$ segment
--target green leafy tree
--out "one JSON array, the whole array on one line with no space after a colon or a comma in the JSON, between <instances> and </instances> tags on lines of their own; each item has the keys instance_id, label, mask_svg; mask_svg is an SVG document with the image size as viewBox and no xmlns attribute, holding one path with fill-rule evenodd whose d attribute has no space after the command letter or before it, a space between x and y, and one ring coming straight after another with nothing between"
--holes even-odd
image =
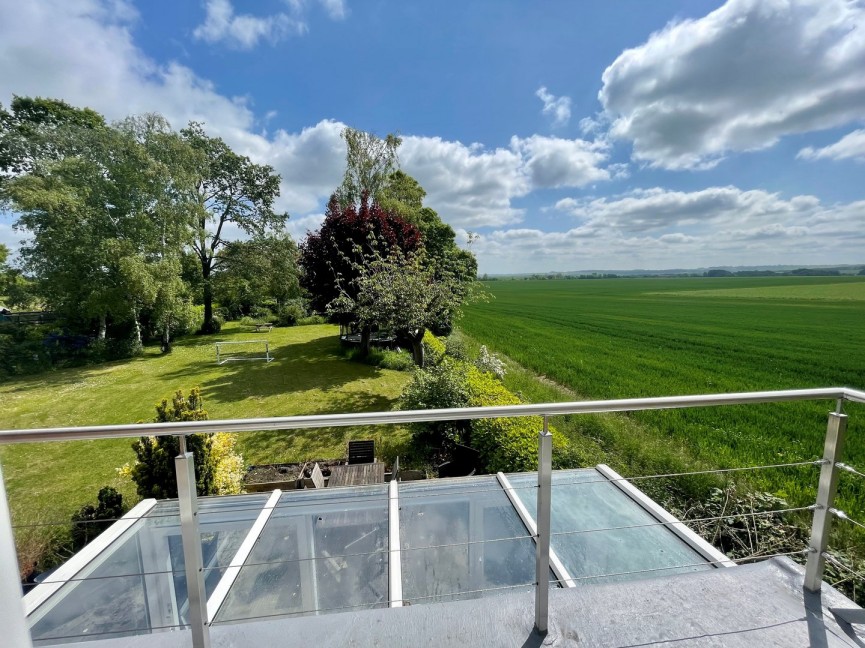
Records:
<instances>
[{"instance_id":1,"label":"green leafy tree","mask_svg":"<svg viewBox=\"0 0 865 648\"><path fill-rule=\"evenodd\" d=\"M7 288L11 282L11 269L6 264L9 254L9 248L3 244L0 244L0 295L6 295Z\"/></svg>"},{"instance_id":2,"label":"green leafy tree","mask_svg":"<svg viewBox=\"0 0 865 648\"><path fill-rule=\"evenodd\" d=\"M422 204L427 193L414 178L399 169L390 174L378 197L383 209L399 215L417 227L422 233L423 246L426 253L426 262L435 277L439 280L456 282L456 290L462 292L465 297L479 289L473 285L477 276L477 261L470 251L462 249L456 244L456 235L451 226L444 222L434 210ZM433 324L434 331L441 333L448 332L453 324L449 318Z\"/></svg>"},{"instance_id":3,"label":"green leafy tree","mask_svg":"<svg viewBox=\"0 0 865 648\"><path fill-rule=\"evenodd\" d=\"M204 308L204 322L201 332L213 332L213 274L222 264L221 250L229 242L224 238L226 225L232 224L253 237L262 237L270 231L281 229L289 216L274 211L274 202L279 193L280 176L268 165L255 164L248 157L237 154L221 139L208 136L200 124L194 122L180 132L187 146L182 163L185 169L185 186L178 188L178 195L184 204L193 234L191 245L200 267Z\"/></svg>"},{"instance_id":4,"label":"green leafy tree","mask_svg":"<svg viewBox=\"0 0 865 648\"><path fill-rule=\"evenodd\" d=\"M335 193L342 208L351 205L358 206L362 203L370 200L377 201L379 194L385 186L392 172L398 168L397 150L403 140L392 133L381 139L371 133L346 127L340 135L346 143L346 169L343 181Z\"/></svg>"},{"instance_id":5,"label":"green leafy tree","mask_svg":"<svg viewBox=\"0 0 865 648\"><path fill-rule=\"evenodd\" d=\"M0 105L0 197L5 180L33 172L48 162L60 160L69 155L82 152L85 146L86 138L81 137L81 132L104 129L105 125L104 117L89 108L76 108L60 100L14 96L8 111Z\"/></svg>"},{"instance_id":6,"label":"green leafy tree","mask_svg":"<svg viewBox=\"0 0 865 648\"><path fill-rule=\"evenodd\" d=\"M328 305L328 312L338 316L350 316L363 328L377 327L396 332L410 341L414 360L418 366L424 367L424 334L431 325L451 318L459 310L463 296L456 281L449 277L437 279L422 254L405 254L399 247L394 247L384 256L376 250L361 262L353 262L353 275L347 287L341 288L339 296Z\"/></svg>"},{"instance_id":7,"label":"green leafy tree","mask_svg":"<svg viewBox=\"0 0 865 648\"><path fill-rule=\"evenodd\" d=\"M17 174L5 182L3 194L20 215L16 226L32 235L21 251L24 267L36 278L39 291L47 305L71 322L97 320L99 338L105 338L108 319L133 322L137 347L141 345L140 316L143 308L155 300L154 279L165 274L153 266L178 256L187 235L186 216L171 197L177 170L168 164L162 152L178 148L181 141L159 115L147 115L110 126L92 117L93 111L70 109L74 115L83 114L81 120L51 121L48 125L29 129L36 141L27 151L30 157L13 168Z\"/></svg>"},{"instance_id":8,"label":"green leafy tree","mask_svg":"<svg viewBox=\"0 0 865 648\"><path fill-rule=\"evenodd\" d=\"M221 270L215 275L214 291L217 301L235 315L249 315L256 307L273 306L278 310L301 295L299 280L298 255L297 246L288 234L282 233L243 241L235 241L227 244L221 254Z\"/></svg>"}]
</instances>

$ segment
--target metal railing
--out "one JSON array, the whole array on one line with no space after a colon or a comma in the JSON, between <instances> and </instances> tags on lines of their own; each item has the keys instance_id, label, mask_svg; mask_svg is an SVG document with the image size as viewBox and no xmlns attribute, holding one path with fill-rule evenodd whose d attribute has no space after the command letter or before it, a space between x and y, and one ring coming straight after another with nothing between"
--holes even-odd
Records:
<instances>
[{"instance_id":1,"label":"metal railing","mask_svg":"<svg viewBox=\"0 0 865 648\"><path fill-rule=\"evenodd\" d=\"M168 435L181 437L181 453L176 459L180 527L189 598L188 621L195 648L210 646L209 627L218 623L204 591L204 575L211 569L225 569L236 577L254 541L244 544L230 565L204 566L199 529L201 518L196 495L193 456L185 450L185 435L197 433L308 429L360 425L380 425L506 417L542 416L544 428L539 431L539 457L536 490L536 519L529 515L513 492L527 487L513 487L504 475L498 474L500 488L511 500L530 533L524 536L478 541L483 543L533 539L536 558L534 582L494 589L511 589L530 586L535 588L535 628L544 634L548 623L548 575L551 569L563 587L572 587L578 581L686 568L693 565L681 565L571 578L549 544L554 536L608 532L657 526L670 529L706 559L698 565L730 566L735 563L697 537L690 529L650 501L629 483L646 479L812 465L821 467L816 504L767 513L813 510L810 544L801 550L744 558L748 560L783 555L806 555L805 589L819 591L826 561L836 562L826 549L833 518L861 524L833 506L840 471L865 476L854 467L840 462L848 418L842 411L844 401L865 403L865 392L846 388L813 389L558 403L434 410L364 413L147 424L74 427L0 431L0 444ZM604 467L598 467L604 479L573 482L574 487L603 481L614 484L652 513L657 522L551 533L552 437L547 430L550 416L787 402L808 400L835 400L834 412L830 412L822 459L761 466L652 475L625 478ZM0 625L10 646L31 646L26 614L22 601L9 507L0 470ZM399 493L394 480L383 502L390 512L389 549L381 552L392 562L399 561L399 500L411 497ZM222 509L226 511L258 511L258 534L272 511L280 507L275 493L264 507ZM388 603L395 608L403 602L399 570L390 570ZM690 522L718 520L754 513L699 518ZM135 517L135 509L121 519L130 524L148 513ZM223 599L231 582L216 587ZM458 596L475 592L454 592ZM468 542L439 547L473 544ZM438 548L433 546L404 551Z\"/></svg>"}]
</instances>

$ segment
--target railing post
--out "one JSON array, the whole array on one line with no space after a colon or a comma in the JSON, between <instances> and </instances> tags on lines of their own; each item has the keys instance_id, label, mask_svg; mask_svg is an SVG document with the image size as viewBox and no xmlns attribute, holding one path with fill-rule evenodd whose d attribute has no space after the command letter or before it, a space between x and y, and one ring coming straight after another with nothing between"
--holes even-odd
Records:
<instances>
[{"instance_id":1,"label":"railing post","mask_svg":"<svg viewBox=\"0 0 865 648\"><path fill-rule=\"evenodd\" d=\"M535 628L538 633L545 634L548 628L549 581L550 561L550 545L551 477L552 437L548 429L548 416L543 416L543 431L539 434L538 457L537 529L536 558L535 622Z\"/></svg>"},{"instance_id":2,"label":"railing post","mask_svg":"<svg viewBox=\"0 0 865 648\"><path fill-rule=\"evenodd\" d=\"M185 442L181 446L182 453L175 458L182 542L189 605L188 618L192 634L194 648L210 648L209 628L207 622L207 600L204 582L203 561L198 515L196 481L193 454L185 451Z\"/></svg>"},{"instance_id":3,"label":"railing post","mask_svg":"<svg viewBox=\"0 0 865 648\"><path fill-rule=\"evenodd\" d=\"M0 632L2 632L4 644L14 648L31 648L32 644L23 603L23 595L19 577L19 569L10 512L1 467L0 468Z\"/></svg>"},{"instance_id":4,"label":"railing post","mask_svg":"<svg viewBox=\"0 0 865 648\"><path fill-rule=\"evenodd\" d=\"M829 416L823 454L824 463L821 468L816 505L813 517L811 537L805 573L804 586L807 591L818 592L821 588L825 562L823 554L826 550L830 532L832 515L830 511L836 493L839 473L836 464L842 452L847 424L847 416L839 412L831 412Z\"/></svg>"}]
</instances>

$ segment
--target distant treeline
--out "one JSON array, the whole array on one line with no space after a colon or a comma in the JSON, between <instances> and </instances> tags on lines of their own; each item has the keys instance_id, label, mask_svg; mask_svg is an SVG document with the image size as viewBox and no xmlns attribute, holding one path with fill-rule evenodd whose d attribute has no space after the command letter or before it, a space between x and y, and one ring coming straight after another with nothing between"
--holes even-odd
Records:
<instances>
[{"instance_id":1,"label":"distant treeline","mask_svg":"<svg viewBox=\"0 0 865 648\"><path fill-rule=\"evenodd\" d=\"M655 277L744 277L821 276L865 276L865 265L857 271L848 267L843 269L833 268L799 268L787 271L755 270L743 270L733 271L722 269L712 269L703 272L661 273L622 274L610 273L592 273L584 274L562 273L552 273L511 276L490 276L486 273L479 278L483 281L518 280L578 280Z\"/></svg>"}]
</instances>

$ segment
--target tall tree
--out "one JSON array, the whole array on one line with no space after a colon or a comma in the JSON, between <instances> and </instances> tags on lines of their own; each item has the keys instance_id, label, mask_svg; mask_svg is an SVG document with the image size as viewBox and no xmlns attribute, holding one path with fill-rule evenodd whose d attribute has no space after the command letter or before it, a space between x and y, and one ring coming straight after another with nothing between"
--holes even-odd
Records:
<instances>
[{"instance_id":1,"label":"tall tree","mask_svg":"<svg viewBox=\"0 0 865 648\"><path fill-rule=\"evenodd\" d=\"M43 98L34 98L14 96L8 112L0 104L0 188L5 179L32 172L46 162L59 160L68 155L82 152L86 139L80 137L81 131L105 129L105 119L90 108L77 108L59 100Z\"/></svg>"},{"instance_id":2,"label":"tall tree","mask_svg":"<svg viewBox=\"0 0 865 648\"><path fill-rule=\"evenodd\" d=\"M248 315L254 307L269 305L280 308L289 300L300 296L297 246L287 233L227 243L220 256L222 269L215 275L215 294L220 304L234 311L234 315Z\"/></svg>"},{"instance_id":3,"label":"tall tree","mask_svg":"<svg viewBox=\"0 0 865 648\"><path fill-rule=\"evenodd\" d=\"M187 235L186 216L171 198L172 179L177 176L177 165L163 152L177 149L181 140L159 115L146 115L109 126L93 111L72 108L61 102L39 99L37 104L16 97L17 112L5 122L12 125L3 131L3 142L18 142L21 137L33 137L33 142L23 141L18 149L7 147L7 160L16 158L2 192L20 215L16 225L32 235L20 252L25 266L37 279L40 291L48 305L66 316L68 322L97 319L99 338L105 338L108 319L132 320L137 344L141 345L140 320L141 310L153 304L165 274L158 265L179 255Z\"/></svg>"},{"instance_id":4,"label":"tall tree","mask_svg":"<svg viewBox=\"0 0 865 648\"><path fill-rule=\"evenodd\" d=\"M274 202L279 193L280 176L268 165L255 164L248 157L237 154L221 139L207 136L201 124L194 122L180 132L189 148L185 163L189 172L185 193L190 225L194 234L191 245L199 261L202 281L204 308L203 332L213 332L213 273L221 264L220 249L226 245L225 226L231 224L250 235L261 237L269 231L281 229L288 216L273 211Z\"/></svg>"},{"instance_id":5,"label":"tall tree","mask_svg":"<svg viewBox=\"0 0 865 648\"><path fill-rule=\"evenodd\" d=\"M346 144L346 169L343 181L336 193L338 200L343 207L351 205L357 206L368 200L377 201L380 192L384 187L393 171L398 168L397 150L403 140L397 136L389 133L383 140L373 134L347 127L340 133Z\"/></svg>"},{"instance_id":6,"label":"tall tree","mask_svg":"<svg viewBox=\"0 0 865 648\"><path fill-rule=\"evenodd\" d=\"M334 194L329 203L324 221L319 231L309 234L300 247L300 262L303 269L301 284L311 295L311 305L317 312L326 313L328 304L344 293L354 298L356 287L353 281L361 267L378 255L387 256L391 249L398 249L406 253L416 251L421 245L421 235L418 229L400 217L384 211L377 204L362 202L358 209L352 204L342 206ZM331 311L332 319L341 324L359 324L353 313L346 311ZM368 351L371 328L365 324L360 324L363 352Z\"/></svg>"},{"instance_id":7,"label":"tall tree","mask_svg":"<svg viewBox=\"0 0 865 648\"><path fill-rule=\"evenodd\" d=\"M20 175L8 181L5 190L20 215L16 225L27 230L31 237L20 250L24 265L38 280L40 290L49 306L73 320L95 318L99 320L99 335L104 338L108 316L124 319L131 314L122 277L118 272L117 244L124 243L124 250L139 250L155 236L149 213L158 197L158 186L147 171L151 162L144 149L133 139L116 129L101 128L77 132L80 151L56 161L41 163L32 172Z\"/></svg>"},{"instance_id":8,"label":"tall tree","mask_svg":"<svg viewBox=\"0 0 865 648\"><path fill-rule=\"evenodd\" d=\"M456 291L465 298L476 288L477 264L475 257L470 251L462 249L456 244L456 235L451 226L444 222L434 210L422 204L427 193L414 178L398 169L390 175L387 182L379 194L380 203L385 210L398 214L417 227L421 231L423 238L423 246L426 253L425 262L436 280L450 282ZM448 316L430 326L437 332L446 332L451 328L452 318Z\"/></svg>"}]
</instances>

